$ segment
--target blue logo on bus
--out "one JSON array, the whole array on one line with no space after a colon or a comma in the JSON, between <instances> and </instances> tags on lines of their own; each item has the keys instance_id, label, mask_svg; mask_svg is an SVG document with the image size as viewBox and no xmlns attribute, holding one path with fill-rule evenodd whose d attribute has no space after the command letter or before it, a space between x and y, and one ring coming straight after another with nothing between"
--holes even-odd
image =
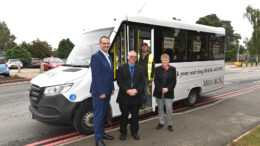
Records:
<instances>
[{"instance_id":1,"label":"blue logo on bus","mask_svg":"<svg viewBox=\"0 0 260 146\"><path fill-rule=\"evenodd\" d=\"M75 94L71 94L69 97L69 98L71 101L75 101L77 97L76 96Z\"/></svg>"}]
</instances>

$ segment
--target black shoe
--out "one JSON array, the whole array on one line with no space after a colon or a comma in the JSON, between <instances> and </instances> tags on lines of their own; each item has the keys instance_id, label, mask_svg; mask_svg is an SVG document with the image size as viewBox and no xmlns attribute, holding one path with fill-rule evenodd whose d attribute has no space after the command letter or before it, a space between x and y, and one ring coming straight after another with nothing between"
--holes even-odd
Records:
<instances>
[{"instance_id":1,"label":"black shoe","mask_svg":"<svg viewBox=\"0 0 260 146\"><path fill-rule=\"evenodd\" d=\"M159 129L163 128L163 125L159 123L156 128L156 129L160 130Z\"/></svg>"},{"instance_id":2,"label":"black shoe","mask_svg":"<svg viewBox=\"0 0 260 146\"><path fill-rule=\"evenodd\" d=\"M120 140L123 141L126 139L126 135L124 134L120 134Z\"/></svg>"},{"instance_id":3,"label":"black shoe","mask_svg":"<svg viewBox=\"0 0 260 146\"><path fill-rule=\"evenodd\" d=\"M113 140L114 139L113 136L107 135L109 134L104 133L103 138L103 139L108 140Z\"/></svg>"},{"instance_id":4,"label":"black shoe","mask_svg":"<svg viewBox=\"0 0 260 146\"><path fill-rule=\"evenodd\" d=\"M173 127L170 125L169 124L168 129L171 133L172 132L174 131Z\"/></svg>"},{"instance_id":5,"label":"black shoe","mask_svg":"<svg viewBox=\"0 0 260 146\"><path fill-rule=\"evenodd\" d=\"M96 146L106 146L104 142L102 141L98 141L100 142L96 142Z\"/></svg>"},{"instance_id":6,"label":"black shoe","mask_svg":"<svg viewBox=\"0 0 260 146\"><path fill-rule=\"evenodd\" d=\"M135 140L139 140L140 138L138 134L133 134L132 136Z\"/></svg>"}]
</instances>

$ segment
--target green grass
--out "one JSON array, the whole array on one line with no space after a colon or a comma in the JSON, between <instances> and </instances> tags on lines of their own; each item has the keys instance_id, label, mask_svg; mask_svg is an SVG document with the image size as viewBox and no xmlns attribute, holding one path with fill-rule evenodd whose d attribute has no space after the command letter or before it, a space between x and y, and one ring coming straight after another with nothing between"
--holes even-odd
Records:
<instances>
[{"instance_id":1,"label":"green grass","mask_svg":"<svg viewBox=\"0 0 260 146\"><path fill-rule=\"evenodd\" d=\"M242 137L242 138L235 142L233 142L229 145L234 146L260 146L260 126L257 127L248 134Z\"/></svg>"}]
</instances>

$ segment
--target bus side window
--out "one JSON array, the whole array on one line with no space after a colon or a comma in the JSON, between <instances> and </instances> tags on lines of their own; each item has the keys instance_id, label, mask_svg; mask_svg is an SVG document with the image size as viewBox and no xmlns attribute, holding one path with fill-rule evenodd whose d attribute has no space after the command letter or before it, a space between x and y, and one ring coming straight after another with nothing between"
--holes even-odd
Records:
<instances>
[{"instance_id":1,"label":"bus side window","mask_svg":"<svg viewBox=\"0 0 260 146\"><path fill-rule=\"evenodd\" d=\"M216 36L215 34L211 34L213 35L210 35L209 40L209 59L211 60L215 60L224 59L224 40L225 40L224 36Z\"/></svg>"},{"instance_id":2,"label":"bus side window","mask_svg":"<svg viewBox=\"0 0 260 146\"><path fill-rule=\"evenodd\" d=\"M154 36L155 40L155 62L157 63L161 63L160 57L162 53L166 53L168 54L170 58L170 62L179 62L186 61L187 55L187 53L186 48L187 48L186 44L186 40L187 32L184 30L173 28L169 28L157 27L159 28L155 28L155 32Z\"/></svg>"}]
</instances>

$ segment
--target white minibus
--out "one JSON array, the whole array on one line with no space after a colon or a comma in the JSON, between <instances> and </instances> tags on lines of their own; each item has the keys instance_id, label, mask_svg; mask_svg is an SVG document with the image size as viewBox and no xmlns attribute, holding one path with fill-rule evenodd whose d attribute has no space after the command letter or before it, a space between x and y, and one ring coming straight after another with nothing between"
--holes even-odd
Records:
<instances>
[{"instance_id":1,"label":"white minibus","mask_svg":"<svg viewBox=\"0 0 260 146\"><path fill-rule=\"evenodd\" d=\"M91 78L90 59L93 54L99 50L99 38L102 36L109 36L111 43L109 54L112 58L114 65L114 75L115 93L111 98L110 104L111 104L110 110L114 118L120 116L119 106L116 100L119 89L116 80L116 71L120 64L126 63L129 50L134 50L140 53L140 47L143 42L148 43L150 51L154 58L155 66L161 65L160 59L161 53L167 53L170 57L170 64L176 68L177 72L177 83L174 91L175 95L174 101L184 100L187 105L192 106L197 102L200 95L224 87L224 60L225 32L224 28L213 27L196 24L189 24L181 21L169 20L162 20L145 17L135 16L133 17L127 17L121 20L115 20L114 26L90 31L83 34L80 41L71 52L64 65L41 74L32 79L29 88L30 104L29 109L32 114L32 118L42 122L53 124L69 124L74 126L76 130L83 134L88 134L93 133L93 114L92 97L90 92ZM145 109L141 109L140 114L156 111L156 100L152 95L153 91L153 84L148 92L151 96L148 100L150 104Z\"/></svg>"}]
</instances>

